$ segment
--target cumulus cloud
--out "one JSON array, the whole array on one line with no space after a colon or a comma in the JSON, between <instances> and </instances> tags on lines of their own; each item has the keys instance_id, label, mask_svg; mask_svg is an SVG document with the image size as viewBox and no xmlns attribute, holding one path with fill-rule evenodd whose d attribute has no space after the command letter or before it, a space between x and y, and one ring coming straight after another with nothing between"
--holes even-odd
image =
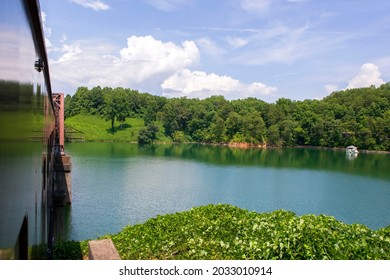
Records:
<instances>
[{"instance_id":1,"label":"cumulus cloud","mask_svg":"<svg viewBox=\"0 0 390 280\"><path fill-rule=\"evenodd\" d=\"M177 72L162 83L161 86L163 90L163 95L170 97L186 96L192 98L205 98L214 95L223 95L229 99L233 99L249 97L263 97L271 94L275 92L278 88L266 86L266 85L262 83L245 84L228 76L220 76L214 73L208 74L201 71L191 71L188 69L184 69L183 71Z\"/></svg>"},{"instance_id":2,"label":"cumulus cloud","mask_svg":"<svg viewBox=\"0 0 390 280\"><path fill-rule=\"evenodd\" d=\"M258 82L247 84L228 76L220 76L213 73L209 74L201 71L191 71L190 68L199 65L200 57L199 49L194 41L185 41L179 44L157 40L151 36L132 36L127 39L127 45L120 49L103 41L82 40L70 43L66 41L59 50L60 54L57 58L50 61L52 82L54 91L62 91L68 93L66 89L74 90L80 86L93 87L99 85L103 87L127 87L155 94L162 94L168 97L186 96L203 98L213 95L223 95L227 98L232 99L250 97L262 97L273 94L277 89Z\"/></svg>"},{"instance_id":3,"label":"cumulus cloud","mask_svg":"<svg viewBox=\"0 0 390 280\"><path fill-rule=\"evenodd\" d=\"M61 50L61 55L56 59L51 61L51 70L54 83L62 87L68 85L75 87L83 85L88 86L94 86L98 85L114 87L118 86L136 88L143 87L143 90L150 90L159 88L162 81L178 71L197 64L199 59L199 51L196 45L193 41L184 41L181 45L177 45L171 42L163 42L155 39L151 36L132 36L127 39L127 46L119 50L114 46L101 41L79 41L68 44L64 44Z\"/></svg>"},{"instance_id":4,"label":"cumulus cloud","mask_svg":"<svg viewBox=\"0 0 390 280\"><path fill-rule=\"evenodd\" d=\"M71 0L71 2L75 3L82 6L86 8L90 8L96 11L106 10L110 9L110 6L103 2L99 0Z\"/></svg>"},{"instance_id":5,"label":"cumulus cloud","mask_svg":"<svg viewBox=\"0 0 390 280\"><path fill-rule=\"evenodd\" d=\"M120 52L120 62L122 66L127 66L124 68L135 70L133 76L139 83L152 76L159 73L166 73L169 75L184 68L197 63L199 59L199 51L196 45L193 41L184 41L180 47L171 42L163 43L162 41L156 40L151 36L139 37L133 36L127 39L127 47L122 49Z\"/></svg>"},{"instance_id":6,"label":"cumulus cloud","mask_svg":"<svg viewBox=\"0 0 390 280\"><path fill-rule=\"evenodd\" d=\"M102 40L82 40L71 43L65 36L61 39L63 47L57 49L58 57L50 61L51 74L53 90L70 93L80 86L93 87L99 85L103 87L127 87L155 94L162 94L168 97L186 96L203 98L213 95L223 95L227 98L232 99L250 97L262 97L273 94L277 89L260 83L245 84L229 76L220 76L214 73L208 74L204 72L190 70L190 68L199 65L200 53L196 43L192 41L185 41L179 44L157 40L151 36L132 36L127 39L127 45L120 49ZM202 50L207 49L209 53L223 52L213 42L201 37L200 41Z\"/></svg>"},{"instance_id":7,"label":"cumulus cloud","mask_svg":"<svg viewBox=\"0 0 390 280\"><path fill-rule=\"evenodd\" d=\"M375 86L379 86L384 83L385 83L381 78L381 73L378 66L372 63L366 63L362 65L358 74L348 82L347 90L348 89L355 88L368 87L373 85Z\"/></svg>"}]
</instances>

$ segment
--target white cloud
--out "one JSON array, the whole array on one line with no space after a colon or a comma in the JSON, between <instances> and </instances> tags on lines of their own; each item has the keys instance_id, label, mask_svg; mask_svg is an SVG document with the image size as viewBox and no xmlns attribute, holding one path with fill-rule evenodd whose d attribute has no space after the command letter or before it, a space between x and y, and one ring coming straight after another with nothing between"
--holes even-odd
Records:
<instances>
[{"instance_id":1,"label":"white cloud","mask_svg":"<svg viewBox=\"0 0 390 280\"><path fill-rule=\"evenodd\" d=\"M325 91L329 94L333 92L337 91L338 87L338 85L332 84L327 84L329 85L325 85Z\"/></svg>"},{"instance_id":2,"label":"white cloud","mask_svg":"<svg viewBox=\"0 0 390 280\"><path fill-rule=\"evenodd\" d=\"M79 86L97 86L97 85L114 87L119 86L148 90L152 93L158 89L161 91L160 85L162 81L178 71L197 64L199 60L199 53L198 49L193 41L185 41L181 45L177 45L171 42L162 42L150 36L141 37L133 36L127 39L127 46L119 50L113 46L101 41L79 41L68 44L64 44L61 50L61 55L56 59L51 61L51 70L53 85L61 88L72 88L73 90Z\"/></svg>"},{"instance_id":3,"label":"white cloud","mask_svg":"<svg viewBox=\"0 0 390 280\"><path fill-rule=\"evenodd\" d=\"M45 36L46 36L50 37L52 32L51 29L46 26L46 19L47 15L46 13L42 11L41 14L41 18L44 32Z\"/></svg>"},{"instance_id":4,"label":"white cloud","mask_svg":"<svg viewBox=\"0 0 390 280\"><path fill-rule=\"evenodd\" d=\"M240 48L248 44L250 42L246 39L244 39L240 37L226 37L227 42L235 49Z\"/></svg>"},{"instance_id":5,"label":"white cloud","mask_svg":"<svg viewBox=\"0 0 390 280\"><path fill-rule=\"evenodd\" d=\"M1 28L3 26L0 26L0 59L2 66L0 69L0 79L6 81L14 81L24 83L31 83L32 80L39 79L37 71L33 70L33 62L29 63L17 63L20 62L30 62L32 57L35 57L35 49L33 44L28 36L20 36L20 31L17 26L11 26L7 28Z\"/></svg>"},{"instance_id":6,"label":"white cloud","mask_svg":"<svg viewBox=\"0 0 390 280\"><path fill-rule=\"evenodd\" d=\"M66 34L63 34L61 38L60 43L65 43L63 42L67 41L67 38Z\"/></svg>"},{"instance_id":7,"label":"white cloud","mask_svg":"<svg viewBox=\"0 0 390 280\"><path fill-rule=\"evenodd\" d=\"M178 46L171 42L164 43L155 39L151 36L139 37L133 36L127 39L127 47L122 49L120 52L120 61L121 65L128 69L135 70L132 74L138 82L140 82L156 74L166 73L169 75L186 67L196 64L199 59L199 51L196 45L193 41L186 41L182 43L182 46Z\"/></svg>"},{"instance_id":8,"label":"white cloud","mask_svg":"<svg viewBox=\"0 0 390 280\"><path fill-rule=\"evenodd\" d=\"M176 10L185 5L187 5L191 3L193 1L189 0L145 0L148 4L156 8L157 9L167 12Z\"/></svg>"},{"instance_id":9,"label":"white cloud","mask_svg":"<svg viewBox=\"0 0 390 280\"><path fill-rule=\"evenodd\" d=\"M234 63L250 65L260 65L277 62L290 64L301 58L310 56L318 52L327 51L332 47L330 43L321 38L313 37L308 37L307 34L309 27L308 25L304 25L298 28L289 28L285 26L279 26L259 33L250 37L245 50L230 60Z\"/></svg>"},{"instance_id":10,"label":"white cloud","mask_svg":"<svg viewBox=\"0 0 390 280\"><path fill-rule=\"evenodd\" d=\"M162 83L161 86L163 90L163 96L174 97L186 96L190 98L205 98L214 95L222 95L229 99L233 99L251 97L263 97L276 92L277 88L264 85L266 84L260 83L245 84L228 76L220 76L214 73L208 74L201 71L191 71L188 69L184 69L183 71L177 72Z\"/></svg>"},{"instance_id":11,"label":"white cloud","mask_svg":"<svg viewBox=\"0 0 390 280\"><path fill-rule=\"evenodd\" d=\"M223 95L229 99L252 97L262 98L273 94L278 89L258 82L247 84L228 76L221 76L214 73L207 73L199 71L191 71L190 67L198 65L200 58L199 51L194 41L184 41L179 45L172 42L163 42L155 39L151 36L132 36L127 39L127 46L119 49L102 41L79 41L71 43L63 44L60 56L54 60L50 61L53 90L73 93L65 90L70 88L74 91L79 86L93 87L99 85L103 87L128 87L155 94L162 94L169 97L184 96L204 98L213 95Z\"/></svg>"},{"instance_id":12,"label":"white cloud","mask_svg":"<svg viewBox=\"0 0 390 280\"><path fill-rule=\"evenodd\" d=\"M221 48L218 47L215 42L207 38L201 38L196 40L197 45L199 46L201 50L202 50L206 53L214 56L218 56L224 54L226 54L226 51Z\"/></svg>"},{"instance_id":13,"label":"white cloud","mask_svg":"<svg viewBox=\"0 0 390 280\"><path fill-rule=\"evenodd\" d=\"M382 57L376 60L374 64L378 66L381 70L382 75L384 80L387 81L389 81L390 79L390 56L385 56L387 57Z\"/></svg>"},{"instance_id":14,"label":"white cloud","mask_svg":"<svg viewBox=\"0 0 390 280\"><path fill-rule=\"evenodd\" d=\"M241 8L246 11L251 13L264 14L268 11L272 2L272 0L241 0Z\"/></svg>"},{"instance_id":15,"label":"white cloud","mask_svg":"<svg viewBox=\"0 0 390 280\"><path fill-rule=\"evenodd\" d=\"M45 45L49 53L52 50L53 46L49 38L50 37L52 32L50 28L46 26L46 19L47 15L46 13L42 11L41 14L41 19L43 28L45 43Z\"/></svg>"},{"instance_id":16,"label":"white cloud","mask_svg":"<svg viewBox=\"0 0 390 280\"><path fill-rule=\"evenodd\" d=\"M328 54L334 51L345 48L346 43L357 36L356 34L340 34L336 36L328 34L313 32L315 28L312 23L306 23L296 27L279 24L274 27L269 29L259 30L259 32L247 37L248 42L243 50L234 55L229 59L231 63L243 65L262 65L274 63L289 64L318 57L318 54Z\"/></svg>"},{"instance_id":17,"label":"white cloud","mask_svg":"<svg viewBox=\"0 0 390 280\"><path fill-rule=\"evenodd\" d=\"M384 83L385 83L381 78L381 73L378 66L372 63L366 63L362 65L358 74L348 82L347 90L348 89L355 88L368 87L372 85L379 86Z\"/></svg>"},{"instance_id":18,"label":"white cloud","mask_svg":"<svg viewBox=\"0 0 390 280\"><path fill-rule=\"evenodd\" d=\"M99 0L71 0L71 2L75 3L82 6L86 8L90 8L96 11L105 10L111 9L110 8L110 6L103 2Z\"/></svg>"},{"instance_id":19,"label":"white cloud","mask_svg":"<svg viewBox=\"0 0 390 280\"><path fill-rule=\"evenodd\" d=\"M75 57L76 59L78 55L82 53L82 51L79 45L77 44L72 45L68 45L64 44L62 48L63 55L58 59L58 62L62 62L70 60L75 60Z\"/></svg>"}]
</instances>

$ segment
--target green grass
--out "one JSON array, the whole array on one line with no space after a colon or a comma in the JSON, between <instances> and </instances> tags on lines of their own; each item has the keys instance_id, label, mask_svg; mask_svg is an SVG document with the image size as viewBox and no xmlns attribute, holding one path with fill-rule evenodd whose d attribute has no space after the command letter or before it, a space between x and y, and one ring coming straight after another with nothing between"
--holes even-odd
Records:
<instances>
[{"instance_id":1,"label":"green grass","mask_svg":"<svg viewBox=\"0 0 390 280\"><path fill-rule=\"evenodd\" d=\"M266 213L259 213L253 212L229 205L210 205L194 208L188 211L160 216L150 219L144 223L126 227L118 234L104 236L101 238L111 238L122 259L151 259L174 260L180 259L191 260L195 259L234 260L282 259L291 260L310 260L314 259L355 260L390 259L390 226L376 231L359 224L348 225L339 221L332 217L323 215L308 215L298 216L291 212L282 210ZM87 241L79 242L70 241L68 246L67 242L61 243L54 252L55 258L57 249L59 258L67 258L72 255L77 256L85 255L87 250ZM75 248L80 248L79 252L75 254Z\"/></svg>"},{"instance_id":2,"label":"green grass","mask_svg":"<svg viewBox=\"0 0 390 280\"><path fill-rule=\"evenodd\" d=\"M140 130L145 127L144 122L141 118L129 118L121 125L116 121L114 131L111 130L111 121L106 121L101 117L94 115L81 115L81 114L65 119L65 126L67 130L75 130L80 132L78 136L80 136L86 141L102 141L125 142L138 142L137 138ZM162 133L163 129L160 124L160 131L158 134L158 142L170 142L173 141Z\"/></svg>"}]
</instances>

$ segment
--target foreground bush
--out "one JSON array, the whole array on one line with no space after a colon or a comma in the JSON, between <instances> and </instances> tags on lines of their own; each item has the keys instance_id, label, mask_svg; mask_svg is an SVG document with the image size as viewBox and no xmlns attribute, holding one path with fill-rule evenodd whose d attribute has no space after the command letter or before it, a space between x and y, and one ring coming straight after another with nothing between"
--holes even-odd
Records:
<instances>
[{"instance_id":1,"label":"foreground bush","mask_svg":"<svg viewBox=\"0 0 390 280\"><path fill-rule=\"evenodd\" d=\"M268 213L258 213L245 210L229 205L211 205L194 208L188 211L174 214L169 214L151 219L142 224L127 227L118 234L109 236L113 241L122 259L216 259L220 260L233 259L285 259L289 260L302 259L361 259L365 260L378 259L390 259L390 226L376 231L359 224L348 225L336 220L335 218L323 215L310 215L298 216L291 212L281 210Z\"/></svg>"}]
</instances>

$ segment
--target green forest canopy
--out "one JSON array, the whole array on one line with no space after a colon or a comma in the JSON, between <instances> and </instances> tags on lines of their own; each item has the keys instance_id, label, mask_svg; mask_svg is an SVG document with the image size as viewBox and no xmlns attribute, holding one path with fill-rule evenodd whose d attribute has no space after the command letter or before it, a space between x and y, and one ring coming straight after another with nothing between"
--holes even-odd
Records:
<instances>
[{"instance_id":1,"label":"green forest canopy","mask_svg":"<svg viewBox=\"0 0 390 280\"><path fill-rule=\"evenodd\" d=\"M162 97L123 88L95 87L91 89L84 87L79 87L73 96L67 95L65 99L65 118L81 114L88 114L97 115L111 122L111 129L115 129L115 122L122 124L129 118L142 118L147 129L158 123L164 130L163 133L176 142L229 143L234 142L273 146L293 146L302 145L332 147L344 147L350 145L356 145L361 149L390 151L390 82L377 87L373 86L365 88L351 89L334 92L321 100L312 100L296 101L280 97L275 103L268 103L255 98L249 98L229 101L222 96L213 96L205 99L173 98ZM148 134L143 131L143 137Z\"/></svg>"}]
</instances>

